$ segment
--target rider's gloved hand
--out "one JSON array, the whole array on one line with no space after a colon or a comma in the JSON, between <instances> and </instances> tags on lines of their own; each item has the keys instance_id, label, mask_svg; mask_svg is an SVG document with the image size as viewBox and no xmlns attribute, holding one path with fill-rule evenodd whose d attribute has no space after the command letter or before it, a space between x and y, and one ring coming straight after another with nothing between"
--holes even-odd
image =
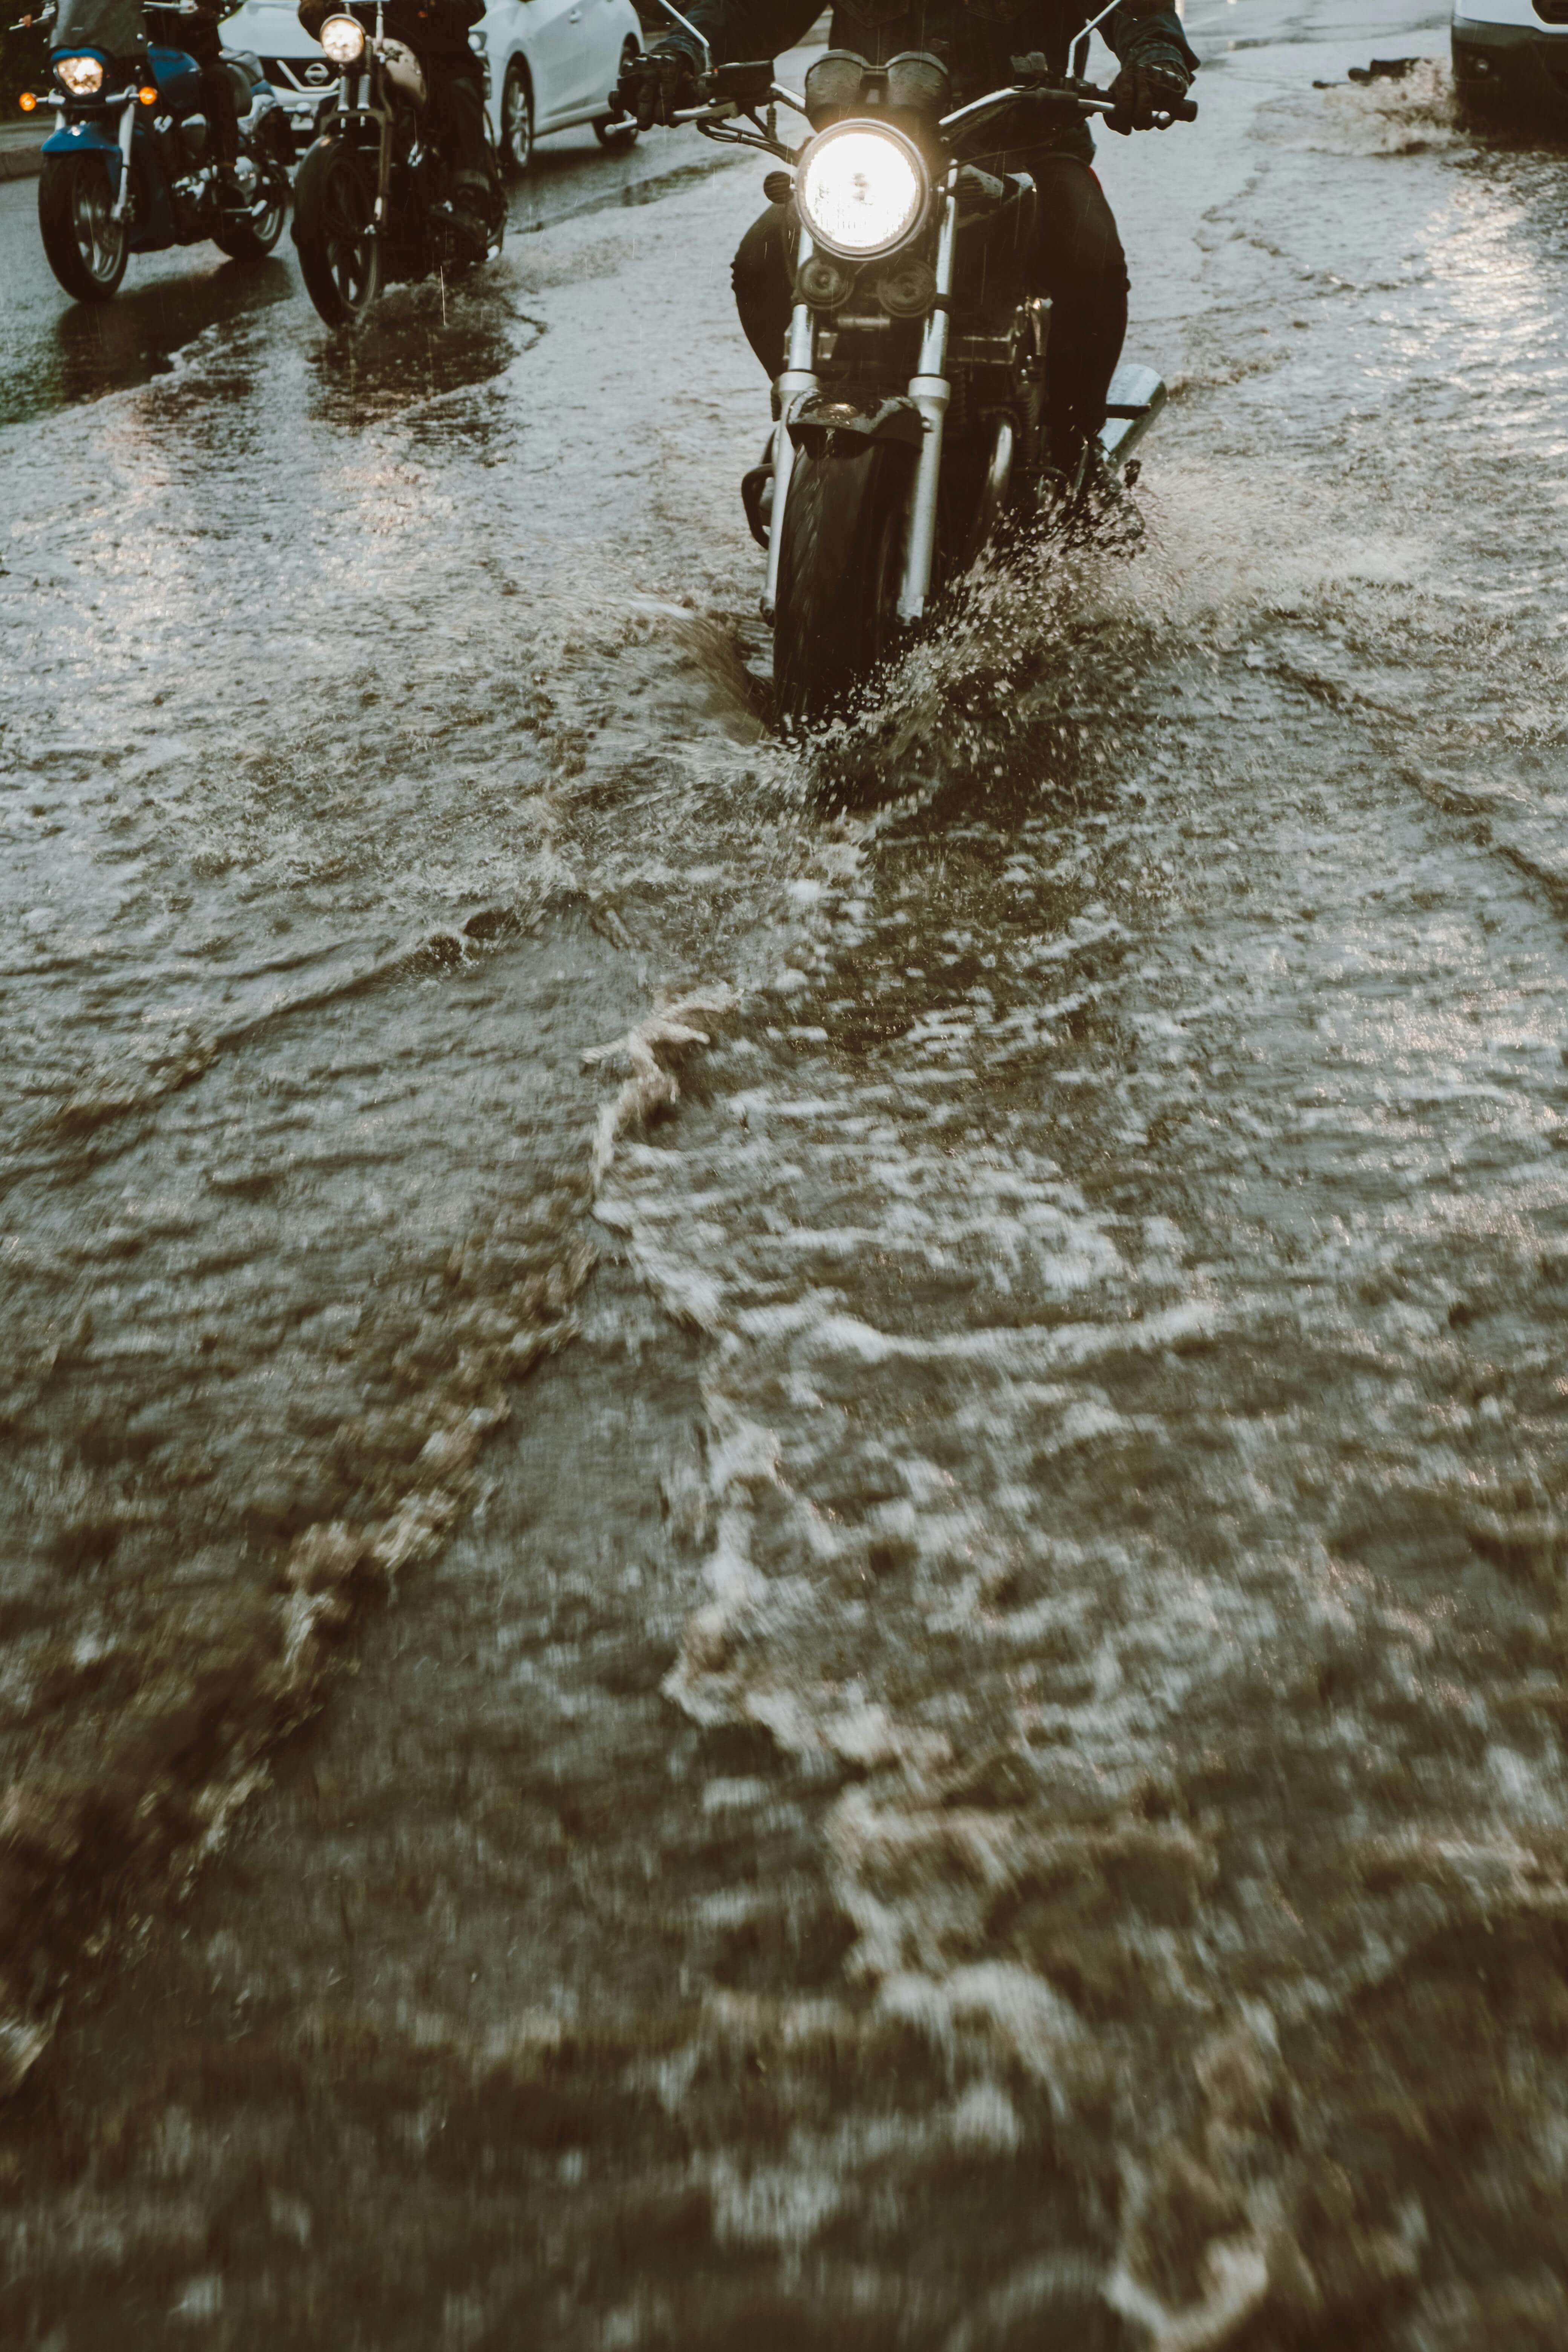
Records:
<instances>
[{"instance_id":1,"label":"rider's gloved hand","mask_svg":"<svg viewBox=\"0 0 1568 2352\"><path fill-rule=\"evenodd\" d=\"M1122 68L1109 88L1114 110L1103 118L1108 128L1125 136L1136 131L1168 127L1170 116L1189 89L1194 76L1179 50L1163 42L1145 44Z\"/></svg>"},{"instance_id":2,"label":"rider's gloved hand","mask_svg":"<svg viewBox=\"0 0 1568 2352\"><path fill-rule=\"evenodd\" d=\"M640 131L658 124L670 128L678 110L697 104L696 68L689 51L674 42L659 44L647 55L638 57L626 65L612 95L613 103L624 113L634 118Z\"/></svg>"}]
</instances>

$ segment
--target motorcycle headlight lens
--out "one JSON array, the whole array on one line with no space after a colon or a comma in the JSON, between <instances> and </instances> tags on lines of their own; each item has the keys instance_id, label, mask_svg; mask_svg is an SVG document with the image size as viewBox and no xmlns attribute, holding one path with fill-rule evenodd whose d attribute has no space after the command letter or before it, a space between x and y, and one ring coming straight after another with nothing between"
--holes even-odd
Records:
<instances>
[{"instance_id":1,"label":"motorcycle headlight lens","mask_svg":"<svg viewBox=\"0 0 1568 2352\"><path fill-rule=\"evenodd\" d=\"M68 94L77 97L85 97L96 94L101 89L104 79L104 66L100 58L89 57L68 57L57 60L55 70L59 80Z\"/></svg>"},{"instance_id":2,"label":"motorcycle headlight lens","mask_svg":"<svg viewBox=\"0 0 1568 2352\"><path fill-rule=\"evenodd\" d=\"M889 131L859 123L847 123L829 129L813 144L799 171L795 195L802 221L814 240L827 250L854 259L892 250L915 229L925 205L927 176L918 153L902 137Z\"/></svg>"},{"instance_id":3,"label":"motorcycle headlight lens","mask_svg":"<svg viewBox=\"0 0 1568 2352\"><path fill-rule=\"evenodd\" d=\"M346 16L329 17L322 26L320 36L321 44L328 58L340 66L353 65L363 56L365 46L365 33L356 19Z\"/></svg>"}]
</instances>

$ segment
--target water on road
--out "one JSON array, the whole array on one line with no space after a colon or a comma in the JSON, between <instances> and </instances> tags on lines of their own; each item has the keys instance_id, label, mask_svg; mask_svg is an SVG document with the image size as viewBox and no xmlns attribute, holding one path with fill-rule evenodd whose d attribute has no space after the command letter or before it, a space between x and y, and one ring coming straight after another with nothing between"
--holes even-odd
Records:
<instances>
[{"instance_id":1,"label":"water on road","mask_svg":"<svg viewBox=\"0 0 1568 2352\"><path fill-rule=\"evenodd\" d=\"M1437 65L1368 91L1343 79L1368 54L1442 57L1443 26L1419 8L1194 0L1201 123L1101 154L1135 271L1133 343L1176 391L1146 457L1144 550L1046 561L987 580L833 754L868 786L850 813L824 813L820 761L769 735L757 568L734 488L766 422L724 268L758 192L734 167L547 224L468 289L402 293L353 347L326 338L284 274L210 306L162 362L86 381L37 295L5 440L4 1316L0 2221L6 2340L42 2346L994 2347L1554 2352L1568 2339L1568 974L1561 570L1567 215L1560 153L1458 131Z\"/></svg>"}]
</instances>

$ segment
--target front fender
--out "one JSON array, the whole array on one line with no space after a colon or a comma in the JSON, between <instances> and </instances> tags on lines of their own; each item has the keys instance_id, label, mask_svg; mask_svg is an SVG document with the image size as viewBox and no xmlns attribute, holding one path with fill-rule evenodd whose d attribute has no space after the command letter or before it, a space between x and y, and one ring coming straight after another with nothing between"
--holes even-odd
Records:
<instances>
[{"instance_id":1,"label":"front fender","mask_svg":"<svg viewBox=\"0 0 1568 2352\"><path fill-rule=\"evenodd\" d=\"M914 401L905 394L872 400L844 393L831 394L819 391L803 394L790 408L785 424L794 446L815 457L848 457L861 454L878 443L897 443L919 448L925 429L921 415Z\"/></svg>"},{"instance_id":2,"label":"front fender","mask_svg":"<svg viewBox=\"0 0 1568 2352\"><path fill-rule=\"evenodd\" d=\"M103 154L108 162L111 194L118 193L121 165L121 152L118 136L111 135L99 121L91 120L74 123L60 123L45 142L41 152L46 157L94 152Z\"/></svg>"}]
</instances>

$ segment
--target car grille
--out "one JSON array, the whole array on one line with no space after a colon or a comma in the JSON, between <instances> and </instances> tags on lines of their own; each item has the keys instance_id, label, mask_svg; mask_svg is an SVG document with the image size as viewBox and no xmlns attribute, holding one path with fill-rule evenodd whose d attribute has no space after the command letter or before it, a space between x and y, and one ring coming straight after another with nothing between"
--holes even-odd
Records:
<instances>
[{"instance_id":1,"label":"car grille","mask_svg":"<svg viewBox=\"0 0 1568 2352\"><path fill-rule=\"evenodd\" d=\"M261 61L268 82L280 97L301 95L318 99L335 83L336 78L325 58L318 55L312 58L264 58Z\"/></svg>"}]
</instances>

